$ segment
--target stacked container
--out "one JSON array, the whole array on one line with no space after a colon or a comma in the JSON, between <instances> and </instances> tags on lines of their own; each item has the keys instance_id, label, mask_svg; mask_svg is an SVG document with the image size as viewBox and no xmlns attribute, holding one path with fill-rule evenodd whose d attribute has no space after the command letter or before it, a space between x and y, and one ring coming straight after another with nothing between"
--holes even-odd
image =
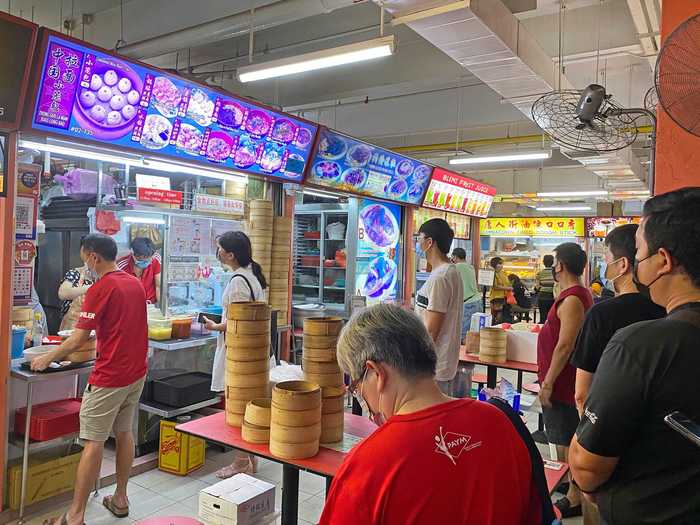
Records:
<instances>
[{"instance_id":1,"label":"stacked container","mask_svg":"<svg viewBox=\"0 0 700 525\"><path fill-rule=\"evenodd\" d=\"M271 269L269 287L269 302L273 309L279 311L277 318L279 325L286 324L288 319L289 289L289 274L291 250L292 219L287 217L274 217L273 222L273 233L271 263Z\"/></svg>"},{"instance_id":2,"label":"stacked container","mask_svg":"<svg viewBox=\"0 0 700 525\"><path fill-rule=\"evenodd\" d=\"M506 361L506 348L507 338L506 331L497 327L483 327L480 332L479 355L479 359L484 362L497 363L502 363Z\"/></svg>"},{"instance_id":3,"label":"stacked container","mask_svg":"<svg viewBox=\"0 0 700 525\"><path fill-rule=\"evenodd\" d=\"M272 392L270 435L270 451L272 455L285 459L301 459L311 457L318 453L321 433L322 410L321 405L321 388L316 384L305 381L287 381L276 384Z\"/></svg>"},{"instance_id":4,"label":"stacked container","mask_svg":"<svg viewBox=\"0 0 700 525\"><path fill-rule=\"evenodd\" d=\"M257 444L269 443L270 437L271 407L271 399L268 398L251 400L246 406L244 420L241 429L241 436L244 441Z\"/></svg>"},{"instance_id":5,"label":"stacked container","mask_svg":"<svg viewBox=\"0 0 700 525\"><path fill-rule=\"evenodd\" d=\"M271 201L263 200L254 200L250 202L250 212L247 226L248 234L251 242L253 259L262 266L264 278L269 282L270 278L273 231L273 206Z\"/></svg>"},{"instance_id":6,"label":"stacked container","mask_svg":"<svg viewBox=\"0 0 700 525\"><path fill-rule=\"evenodd\" d=\"M303 342L303 358L302 362L305 379L310 382L318 384L322 390L322 426L321 443L332 443L342 440L343 436L344 414L343 402L345 390L342 372L338 364L336 352L337 340L343 325L342 319L338 317L305 318L303 328L304 333Z\"/></svg>"},{"instance_id":7,"label":"stacked container","mask_svg":"<svg viewBox=\"0 0 700 525\"><path fill-rule=\"evenodd\" d=\"M268 397L269 371L270 321L270 308L265 302L241 302L228 305L226 340L227 353L225 377L226 387L226 423L233 426L242 426L247 403L251 400Z\"/></svg>"}]
</instances>

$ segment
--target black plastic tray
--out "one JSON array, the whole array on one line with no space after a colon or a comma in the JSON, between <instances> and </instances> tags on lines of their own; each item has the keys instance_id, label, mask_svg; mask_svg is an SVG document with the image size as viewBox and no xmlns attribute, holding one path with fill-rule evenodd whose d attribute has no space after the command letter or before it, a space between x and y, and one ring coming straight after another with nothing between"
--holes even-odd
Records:
<instances>
[{"instance_id":1,"label":"black plastic tray","mask_svg":"<svg viewBox=\"0 0 700 525\"><path fill-rule=\"evenodd\" d=\"M160 380L185 373L187 373L187 369L175 368L168 369L163 369L149 370L140 399L145 402L151 401L153 398L153 384L154 380Z\"/></svg>"},{"instance_id":2,"label":"black plastic tray","mask_svg":"<svg viewBox=\"0 0 700 525\"><path fill-rule=\"evenodd\" d=\"M20 364L20 368L27 371L31 371L37 373L51 373L87 367L94 365L94 360L91 361L72 363L60 367L54 368L48 368L44 370L40 371L32 371L31 368L31 363L25 361Z\"/></svg>"},{"instance_id":3,"label":"black plastic tray","mask_svg":"<svg viewBox=\"0 0 700 525\"><path fill-rule=\"evenodd\" d=\"M169 406L178 408L201 402L212 398L211 385L212 375L200 372L188 372L161 379L154 379L152 383L152 400Z\"/></svg>"}]
</instances>

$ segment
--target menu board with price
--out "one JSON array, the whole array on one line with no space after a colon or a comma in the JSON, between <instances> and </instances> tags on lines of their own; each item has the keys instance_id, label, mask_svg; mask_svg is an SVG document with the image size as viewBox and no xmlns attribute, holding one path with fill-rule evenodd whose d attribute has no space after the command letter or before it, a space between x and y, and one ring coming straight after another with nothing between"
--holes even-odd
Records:
<instances>
[{"instance_id":1,"label":"menu board with price","mask_svg":"<svg viewBox=\"0 0 700 525\"><path fill-rule=\"evenodd\" d=\"M487 216L496 193L496 188L471 179L462 175L440 168L436 167L433 174L423 205L424 206L445 211L478 217L482 218Z\"/></svg>"},{"instance_id":2,"label":"menu board with price","mask_svg":"<svg viewBox=\"0 0 700 525\"><path fill-rule=\"evenodd\" d=\"M315 124L218 92L199 84L139 63L131 61L47 31L32 121L33 129L159 155L297 182L301 181L317 130Z\"/></svg>"},{"instance_id":3,"label":"menu board with price","mask_svg":"<svg viewBox=\"0 0 700 525\"><path fill-rule=\"evenodd\" d=\"M324 128L320 132L317 150L312 160L307 181L318 185L376 198L394 201L407 204L420 204L429 181L432 170L432 166Z\"/></svg>"}]
</instances>

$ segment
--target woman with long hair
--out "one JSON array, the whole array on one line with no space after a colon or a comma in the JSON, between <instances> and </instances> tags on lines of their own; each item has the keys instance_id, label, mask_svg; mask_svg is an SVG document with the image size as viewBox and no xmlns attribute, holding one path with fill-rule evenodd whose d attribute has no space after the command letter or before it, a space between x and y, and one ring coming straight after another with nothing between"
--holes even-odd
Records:
<instances>
[{"instance_id":1,"label":"woman with long hair","mask_svg":"<svg viewBox=\"0 0 700 525\"><path fill-rule=\"evenodd\" d=\"M222 295L222 305L224 314L221 323L216 323L205 317L206 326L209 330L219 332L213 366L211 390L218 393L223 393L225 386L225 371L226 349L225 343L226 317L225 313L229 304L234 302L255 301L264 300L264 290L267 284L260 265L253 260L251 243L247 235L241 231L230 231L221 235L217 241L217 257L221 264L233 270L233 274ZM248 454L237 452L233 463L217 472L217 476L224 479L242 472L250 474L254 473L256 468L256 462L254 457Z\"/></svg>"}]
</instances>

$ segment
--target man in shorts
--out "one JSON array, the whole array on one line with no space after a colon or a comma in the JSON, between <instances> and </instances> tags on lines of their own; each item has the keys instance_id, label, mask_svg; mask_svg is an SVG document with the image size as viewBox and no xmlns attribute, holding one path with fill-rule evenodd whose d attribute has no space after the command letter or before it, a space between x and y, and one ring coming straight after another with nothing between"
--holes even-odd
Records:
<instances>
[{"instance_id":1,"label":"man in shorts","mask_svg":"<svg viewBox=\"0 0 700 525\"><path fill-rule=\"evenodd\" d=\"M88 498L100 471L105 442L113 431L116 438L117 484L114 495L105 497L103 501L104 506L117 517L127 517L129 512L127 485L134 456L134 442L132 432L132 423L147 373L147 324L145 292L138 279L119 270L116 265L117 245L111 237L100 234L90 234L81 241L81 256L90 270L94 271L99 278L87 293L74 333L57 349L32 361L32 370L44 370L54 361L60 361L89 341L91 330L96 332L96 363L83 396L80 417L80 436L84 447L78 468L72 505L62 517L49 520L51 524L83 525Z\"/></svg>"}]
</instances>

